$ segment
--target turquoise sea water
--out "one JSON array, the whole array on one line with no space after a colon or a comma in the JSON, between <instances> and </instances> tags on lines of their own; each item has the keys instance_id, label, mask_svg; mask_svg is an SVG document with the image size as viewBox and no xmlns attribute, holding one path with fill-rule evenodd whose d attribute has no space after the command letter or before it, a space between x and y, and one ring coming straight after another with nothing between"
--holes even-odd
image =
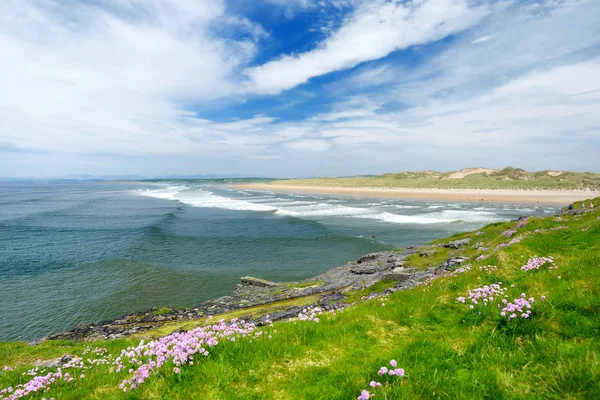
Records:
<instances>
[{"instance_id":1,"label":"turquoise sea water","mask_svg":"<svg viewBox=\"0 0 600 400\"><path fill-rule=\"evenodd\" d=\"M311 277L369 252L423 243L461 231L476 229L491 222L513 219L522 215L547 215L556 212L555 207L524 205L422 201L285 194L232 189L224 186L193 183L185 184L28 182L24 183L0 183L0 340L32 339L73 328L79 323L100 321L162 305L192 306L205 300L230 293L241 276L250 275L272 280L297 280Z\"/></svg>"}]
</instances>

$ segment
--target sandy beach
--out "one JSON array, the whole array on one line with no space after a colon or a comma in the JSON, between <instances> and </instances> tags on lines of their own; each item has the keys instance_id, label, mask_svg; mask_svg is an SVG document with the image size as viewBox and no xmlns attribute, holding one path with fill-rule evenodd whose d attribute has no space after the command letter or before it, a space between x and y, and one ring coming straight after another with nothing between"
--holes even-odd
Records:
<instances>
[{"instance_id":1,"label":"sandy beach","mask_svg":"<svg viewBox=\"0 0 600 400\"><path fill-rule=\"evenodd\" d=\"M264 184L256 184L240 184L231 186L239 189L269 191L339 195L361 197L396 198L430 200L448 200L519 203L541 203L561 205L567 205L575 201L600 197L600 191L568 190L531 190L479 189L440 189L418 188L372 188L358 187L354 188L338 187L303 186Z\"/></svg>"}]
</instances>

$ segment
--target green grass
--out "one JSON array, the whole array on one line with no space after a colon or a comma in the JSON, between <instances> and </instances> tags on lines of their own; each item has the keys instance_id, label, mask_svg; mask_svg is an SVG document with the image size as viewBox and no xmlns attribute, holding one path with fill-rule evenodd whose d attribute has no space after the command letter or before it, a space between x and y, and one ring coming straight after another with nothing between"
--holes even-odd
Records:
<instances>
[{"instance_id":1,"label":"green grass","mask_svg":"<svg viewBox=\"0 0 600 400\"><path fill-rule=\"evenodd\" d=\"M412 267L420 269L426 269L432 266L437 266L444 262L450 257L451 249L447 248L436 248L432 250L436 252L430 256L422 256L418 253L408 256L405 261L405 267Z\"/></svg>"},{"instance_id":2,"label":"green grass","mask_svg":"<svg viewBox=\"0 0 600 400\"><path fill-rule=\"evenodd\" d=\"M343 301L348 304L354 303L360 301L363 296L367 296L372 293L380 293L385 291L385 289L393 287L398 282L392 281L380 281L364 289L351 292L348 295Z\"/></svg>"},{"instance_id":3,"label":"green grass","mask_svg":"<svg viewBox=\"0 0 600 400\"><path fill-rule=\"evenodd\" d=\"M173 309L169 307L162 307L152 312L153 315L162 316L167 314L173 311Z\"/></svg>"},{"instance_id":4,"label":"green grass","mask_svg":"<svg viewBox=\"0 0 600 400\"><path fill-rule=\"evenodd\" d=\"M434 171L389 173L377 176L339 177L326 177L302 179L277 180L269 183L281 185L326 186L338 187L405 188L448 188L483 189L587 189L600 190L600 174L585 172L564 172L559 175L555 175L550 171L528 172L521 169L508 167L489 174L481 173L471 174L459 179L449 177L454 173L452 172L443 173Z\"/></svg>"},{"instance_id":5,"label":"green grass","mask_svg":"<svg viewBox=\"0 0 600 400\"><path fill-rule=\"evenodd\" d=\"M353 399L373 380L384 382L384 386L376 391L378 399L598 399L600 393L600 210L580 216L533 218L517 235L543 228L548 231L533 234L519 243L499 250L484 261L474 262L471 270L453 277L443 277L430 284L352 306L335 315L323 315L319 323L302 321L282 322L263 328L273 337L222 343L213 348L210 356L183 367L179 376L167 365L133 392L124 394L117 386L129 373L111 371L112 366L98 366L86 371L86 379L54 385L50 392L33 398L80 399ZM36 347L21 343L0 343L0 366L9 365L16 370L0 374L0 388L26 381L24 373L37 360L51 359L66 354L80 354L89 343L45 342ZM508 287L510 300L524 292L536 298L531 318L507 322L500 317L497 306L481 309L481 316L455 300L469 289L500 281ZM500 234L515 223L498 223L481 229L479 236L474 232L460 234L437 242L441 243L467 237L473 241L461 251L472 259L480 253L471 246L481 240L491 249L509 240ZM521 271L519 267L534 255L555 257L558 270ZM376 372L394 358L406 372L406 377L381 379ZM91 344L104 347L116 357L121 349L138 342L131 338ZM479 266L493 264L499 268L490 274L480 271ZM387 282L375 285L371 290L383 290ZM564 224L570 229L548 230ZM360 299L365 293L350 294ZM170 329L191 328L184 325Z\"/></svg>"}]
</instances>

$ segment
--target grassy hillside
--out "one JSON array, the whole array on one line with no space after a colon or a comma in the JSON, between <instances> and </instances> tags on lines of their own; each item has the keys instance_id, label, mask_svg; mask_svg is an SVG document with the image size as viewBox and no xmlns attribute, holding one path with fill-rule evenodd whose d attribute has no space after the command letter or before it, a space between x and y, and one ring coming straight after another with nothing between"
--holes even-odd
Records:
<instances>
[{"instance_id":1,"label":"grassy hillside","mask_svg":"<svg viewBox=\"0 0 600 400\"><path fill-rule=\"evenodd\" d=\"M320 178L281 180L272 182L273 184L286 185L327 186L343 187L404 188L469 188L492 189L587 189L600 190L600 174L558 171L550 171L528 172L522 169L508 167L501 170L494 170L479 168L466 169L459 171L443 173L434 171L389 173L378 176L366 177Z\"/></svg>"},{"instance_id":2,"label":"grassy hillside","mask_svg":"<svg viewBox=\"0 0 600 400\"><path fill-rule=\"evenodd\" d=\"M32 394L31 398L82 399L190 399L356 399L365 389L380 399L449 398L600 399L600 199L594 211L578 216L531 218L525 221L492 224L476 232L464 233L434 243L470 238L472 242L453 254L470 257L471 263L416 288L364 301L334 313L307 312L300 319L256 328L237 322L206 327L191 333L180 333L140 346L140 356L133 348L118 358L124 348L140 345L139 338L90 343L47 342L34 346L23 343L0 343L0 368L7 366L0 376L0 390L29 382L36 376L58 373L56 367L27 372L39 360L48 360L68 354L82 356L82 361L66 366L53 381L37 378L36 384L49 388L47 392ZM512 310L502 316L502 307L528 302L511 320ZM130 381L125 383L126 393L118 385L135 377L145 381L132 390ZM394 371L392 359L404 370L380 375L383 366ZM486 290L487 303L480 297L475 305L468 297L470 289L472 298ZM425 268L421 257L416 255L406 263ZM148 368L148 362L165 361L161 368ZM173 356L188 360L174 366ZM194 352L193 361L186 357ZM553 262L540 257L553 257Z\"/></svg>"}]
</instances>

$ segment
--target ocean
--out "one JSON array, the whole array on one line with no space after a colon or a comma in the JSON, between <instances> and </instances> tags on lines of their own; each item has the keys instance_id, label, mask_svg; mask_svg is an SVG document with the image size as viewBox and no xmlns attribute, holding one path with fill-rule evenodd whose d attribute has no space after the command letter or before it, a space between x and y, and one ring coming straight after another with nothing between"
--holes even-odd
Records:
<instances>
[{"instance_id":1,"label":"ocean","mask_svg":"<svg viewBox=\"0 0 600 400\"><path fill-rule=\"evenodd\" d=\"M492 222L511 220L523 215L551 215L557 208L544 205L499 204L363 198L250 191L209 183L170 183L50 182L0 182L0 340L30 340L73 328L78 324L117 318L122 315L161 306L192 306L209 299L231 293L241 276L249 275L271 280L286 281L308 278L357 258L365 253L423 243L459 232L476 229Z\"/></svg>"}]
</instances>

